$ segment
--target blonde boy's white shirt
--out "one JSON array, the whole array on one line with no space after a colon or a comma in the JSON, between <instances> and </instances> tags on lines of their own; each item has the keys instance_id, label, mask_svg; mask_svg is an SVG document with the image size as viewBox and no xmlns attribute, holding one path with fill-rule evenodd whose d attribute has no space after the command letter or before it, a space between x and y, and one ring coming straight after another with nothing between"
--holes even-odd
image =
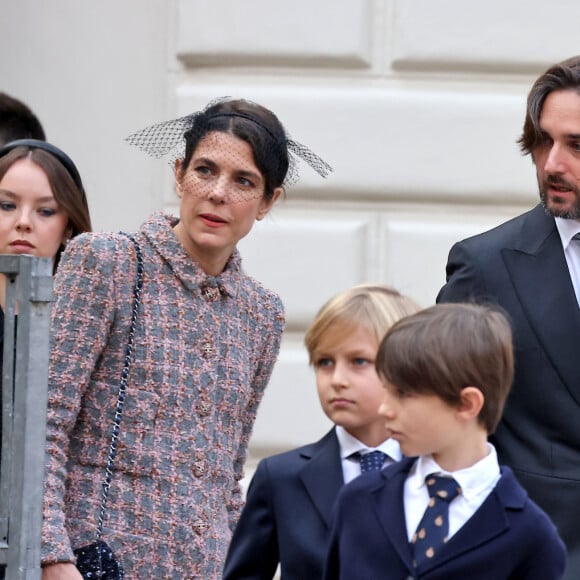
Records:
<instances>
[{"instance_id":1,"label":"blonde boy's white shirt","mask_svg":"<svg viewBox=\"0 0 580 580\"><path fill-rule=\"evenodd\" d=\"M580 220L559 218L555 218L556 225L562 244L566 261L577 300L580 307L580 241L572 240L573 236L580 232Z\"/></svg>"},{"instance_id":2,"label":"blonde boy's white shirt","mask_svg":"<svg viewBox=\"0 0 580 580\"><path fill-rule=\"evenodd\" d=\"M387 455L383 467L398 461L402 458L402 454L398 442L389 438L376 447L369 447L351 435L342 427L338 425L335 428L340 450L340 455L344 482L345 484L351 481L361 474L360 462L356 458L350 457L355 453L360 452L365 453L377 450L381 451Z\"/></svg>"},{"instance_id":3,"label":"blonde boy's white shirt","mask_svg":"<svg viewBox=\"0 0 580 580\"><path fill-rule=\"evenodd\" d=\"M430 499L425 480L428 475L435 474L453 477L461 488L462 492L449 504L449 539L473 516L495 487L501 476L496 450L489 442L487 456L470 467L453 472L449 472L442 469L431 456L420 456L413 466L405 482L404 489L404 508L409 542L420 522Z\"/></svg>"}]
</instances>

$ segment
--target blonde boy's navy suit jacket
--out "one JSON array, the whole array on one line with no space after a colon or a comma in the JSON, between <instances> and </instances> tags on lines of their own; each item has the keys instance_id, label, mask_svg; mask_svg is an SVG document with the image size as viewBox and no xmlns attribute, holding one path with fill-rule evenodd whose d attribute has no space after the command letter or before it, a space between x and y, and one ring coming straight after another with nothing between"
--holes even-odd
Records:
<instances>
[{"instance_id":1,"label":"blonde boy's navy suit jacket","mask_svg":"<svg viewBox=\"0 0 580 580\"><path fill-rule=\"evenodd\" d=\"M332 510L339 491L343 484L343 477L338 440L334 428L318 442L261 460L249 487L245 506L232 538L224 570L223 580L272 579L280 562L282 580L317 580L321 579L330 527Z\"/></svg>"},{"instance_id":2,"label":"blonde boy's navy suit jacket","mask_svg":"<svg viewBox=\"0 0 580 580\"><path fill-rule=\"evenodd\" d=\"M380 471L365 474L342 488L337 501L324 576L325 580L351 580L355 579L390 580L422 579L429 580L559 580L563 575L566 557L564 545L548 517L528 497L508 467L501 467L501 479L479 509L449 541L433 559L415 570L412 561L412 554L407 534L403 502L404 483L416 458L407 458Z\"/></svg>"}]
</instances>

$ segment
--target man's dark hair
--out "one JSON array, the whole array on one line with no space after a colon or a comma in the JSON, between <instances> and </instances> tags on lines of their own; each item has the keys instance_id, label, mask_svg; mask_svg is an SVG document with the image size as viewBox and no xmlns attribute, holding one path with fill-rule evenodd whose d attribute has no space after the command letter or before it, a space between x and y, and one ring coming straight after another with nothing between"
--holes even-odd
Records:
<instances>
[{"instance_id":1,"label":"man's dark hair","mask_svg":"<svg viewBox=\"0 0 580 580\"><path fill-rule=\"evenodd\" d=\"M29 139L46 140L45 132L39 120L29 107L22 102L5 93L0 92L0 146L17 139Z\"/></svg>"},{"instance_id":2,"label":"man's dark hair","mask_svg":"<svg viewBox=\"0 0 580 580\"><path fill-rule=\"evenodd\" d=\"M526 116L521 137L517 141L524 154L531 154L536 146L543 143L543 136L540 126L540 117L545 100L551 92L563 90L573 90L580 94L580 56L574 56L550 67L536 80L528 95L527 101Z\"/></svg>"}]
</instances>

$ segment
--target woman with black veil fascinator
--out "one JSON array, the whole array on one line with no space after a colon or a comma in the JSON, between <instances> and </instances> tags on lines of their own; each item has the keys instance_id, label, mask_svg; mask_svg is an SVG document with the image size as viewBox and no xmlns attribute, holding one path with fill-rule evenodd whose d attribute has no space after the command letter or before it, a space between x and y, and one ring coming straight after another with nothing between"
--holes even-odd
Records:
<instances>
[{"instance_id":1,"label":"woman with black veil fascinator","mask_svg":"<svg viewBox=\"0 0 580 580\"><path fill-rule=\"evenodd\" d=\"M132 238L122 234L102 233L78 236L69 244L61 259L56 295L49 391L47 471L43 534L43 580L80 579L81 548L99 541L106 542L106 558L115 559L117 571L105 578L133 578L178 579L184 578L219 579L229 541L242 503L240 487L247 447L259 404L277 358L284 324L284 311L279 297L243 272L236 244L269 212L284 190L297 180L299 157L325 178L332 168L310 150L290 138L273 112L251 101L226 98L214 101L200 112L149 127L128 137L127 141L153 156L168 158L175 171L175 188L180 201L179 218L160 213L152 215ZM119 381L123 369L127 380Z\"/></svg>"}]
</instances>

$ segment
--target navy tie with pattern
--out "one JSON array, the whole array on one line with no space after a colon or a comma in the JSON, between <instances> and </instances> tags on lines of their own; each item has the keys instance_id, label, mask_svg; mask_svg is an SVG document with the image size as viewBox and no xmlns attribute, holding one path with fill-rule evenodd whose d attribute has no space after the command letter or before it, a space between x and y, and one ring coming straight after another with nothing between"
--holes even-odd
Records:
<instances>
[{"instance_id":1,"label":"navy tie with pattern","mask_svg":"<svg viewBox=\"0 0 580 580\"><path fill-rule=\"evenodd\" d=\"M359 458L361 470L361 474L370 471L376 471L381 469L387 456L386 454L378 450L376 450L371 452L363 454L359 452L355 455Z\"/></svg>"},{"instance_id":2,"label":"navy tie with pattern","mask_svg":"<svg viewBox=\"0 0 580 580\"><path fill-rule=\"evenodd\" d=\"M425 480L430 498L428 506L411 541L415 567L419 566L426 560L431 560L447 540L449 529L448 515L450 502L461 493L461 488L453 478L429 474Z\"/></svg>"}]
</instances>

